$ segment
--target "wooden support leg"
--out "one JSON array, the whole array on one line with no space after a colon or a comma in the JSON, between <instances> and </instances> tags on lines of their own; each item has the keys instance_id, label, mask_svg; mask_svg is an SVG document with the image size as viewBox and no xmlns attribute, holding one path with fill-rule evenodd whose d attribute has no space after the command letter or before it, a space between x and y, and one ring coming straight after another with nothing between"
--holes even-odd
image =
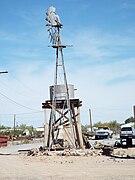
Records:
<instances>
[{"instance_id":1,"label":"wooden support leg","mask_svg":"<svg viewBox=\"0 0 135 180\"><path fill-rule=\"evenodd\" d=\"M74 121L75 129L77 141L76 144L76 148L77 146L80 147L80 143L79 134L77 123L75 113L74 105L72 104L71 103L71 107Z\"/></svg>"},{"instance_id":2,"label":"wooden support leg","mask_svg":"<svg viewBox=\"0 0 135 180\"><path fill-rule=\"evenodd\" d=\"M83 141L82 132L80 119L80 107L77 107L77 112L79 115L77 116L77 120L78 132L80 143L80 148L84 149Z\"/></svg>"},{"instance_id":3,"label":"wooden support leg","mask_svg":"<svg viewBox=\"0 0 135 180\"><path fill-rule=\"evenodd\" d=\"M52 119L51 120L52 113L52 108L51 110L49 122L49 130L48 135L47 146L49 149L50 145L51 134L51 130L52 128L51 129L52 124L51 126L52 122L51 123Z\"/></svg>"}]
</instances>

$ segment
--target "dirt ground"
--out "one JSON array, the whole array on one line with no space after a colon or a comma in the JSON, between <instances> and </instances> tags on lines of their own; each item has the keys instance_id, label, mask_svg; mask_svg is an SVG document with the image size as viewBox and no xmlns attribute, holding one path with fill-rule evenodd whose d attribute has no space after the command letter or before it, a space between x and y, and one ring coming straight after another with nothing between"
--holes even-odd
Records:
<instances>
[{"instance_id":1,"label":"dirt ground","mask_svg":"<svg viewBox=\"0 0 135 180\"><path fill-rule=\"evenodd\" d=\"M0 148L0 180L9 180L7 179L14 180L56 180L135 180L135 159L117 158L110 157L104 156L91 156L87 157L79 156L38 156L39 157L31 156L27 156L24 154L8 154L4 151L3 153ZM132 154L135 153L135 149L133 148L130 150L116 150L116 154L120 154L120 152L128 153Z\"/></svg>"}]
</instances>

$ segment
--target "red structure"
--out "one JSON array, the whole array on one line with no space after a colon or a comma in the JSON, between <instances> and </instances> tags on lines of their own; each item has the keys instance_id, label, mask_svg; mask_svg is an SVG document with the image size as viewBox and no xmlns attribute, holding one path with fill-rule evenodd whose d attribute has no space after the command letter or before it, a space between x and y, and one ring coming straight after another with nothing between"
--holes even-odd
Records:
<instances>
[{"instance_id":1,"label":"red structure","mask_svg":"<svg viewBox=\"0 0 135 180\"><path fill-rule=\"evenodd\" d=\"M7 146L8 138L9 137L1 136L0 137L0 147L4 147Z\"/></svg>"}]
</instances>

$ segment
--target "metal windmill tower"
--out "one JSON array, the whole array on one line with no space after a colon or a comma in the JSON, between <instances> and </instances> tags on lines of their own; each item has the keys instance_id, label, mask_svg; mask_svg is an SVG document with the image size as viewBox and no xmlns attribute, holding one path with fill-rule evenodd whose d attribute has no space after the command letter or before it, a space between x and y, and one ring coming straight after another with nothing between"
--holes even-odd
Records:
<instances>
[{"instance_id":1,"label":"metal windmill tower","mask_svg":"<svg viewBox=\"0 0 135 180\"><path fill-rule=\"evenodd\" d=\"M50 148L58 141L59 137L60 130L62 126L62 128L68 137L71 147L75 149L78 147L81 148L83 147L82 139L82 135L80 125L80 112L79 107L82 105L80 100L78 99L74 99L74 86L68 84L67 79L65 68L64 60L63 49L67 47L66 45L62 45L61 40L61 35L60 31L63 25L61 24L59 16L55 13L55 8L51 6L48 10L46 14L47 16L46 20L49 34L50 37L51 47L55 49L56 56L55 59L55 68L54 81L54 85L50 87L50 100L49 100L44 103L42 103L42 108L45 109L51 109L49 123L49 129L47 143L47 147ZM60 67L62 72L62 76L63 83L59 85L59 81L58 74ZM70 127L70 131L68 133L66 127ZM77 108L77 115L75 109L75 108Z\"/></svg>"}]
</instances>

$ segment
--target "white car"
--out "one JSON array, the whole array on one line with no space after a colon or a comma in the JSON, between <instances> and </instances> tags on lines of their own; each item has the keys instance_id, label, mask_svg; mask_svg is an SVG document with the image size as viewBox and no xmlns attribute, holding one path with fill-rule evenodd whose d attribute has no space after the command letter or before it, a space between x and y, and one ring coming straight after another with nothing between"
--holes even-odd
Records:
<instances>
[{"instance_id":1,"label":"white car","mask_svg":"<svg viewBox=\"0 0 135 180\"><path fill-rule=\"evenodd\" d=\"M96 130L95 139L98 140L96 139L101 139L112 138L113 133L110 129L109 127L98 127L98 130Z\"/></svg>"},{"instance_id":2,"label":"white car","mask_svg":"<svg viewBox=\"0 0 135 180\"><path fill-rule=\"evenodd\" d=\"M129 124L125 124L121 126L120 134L120 138L122 139L130 137L128 138L135 138L135 132L134 123L127 123Z\"/></svg>"}]
</instances>

